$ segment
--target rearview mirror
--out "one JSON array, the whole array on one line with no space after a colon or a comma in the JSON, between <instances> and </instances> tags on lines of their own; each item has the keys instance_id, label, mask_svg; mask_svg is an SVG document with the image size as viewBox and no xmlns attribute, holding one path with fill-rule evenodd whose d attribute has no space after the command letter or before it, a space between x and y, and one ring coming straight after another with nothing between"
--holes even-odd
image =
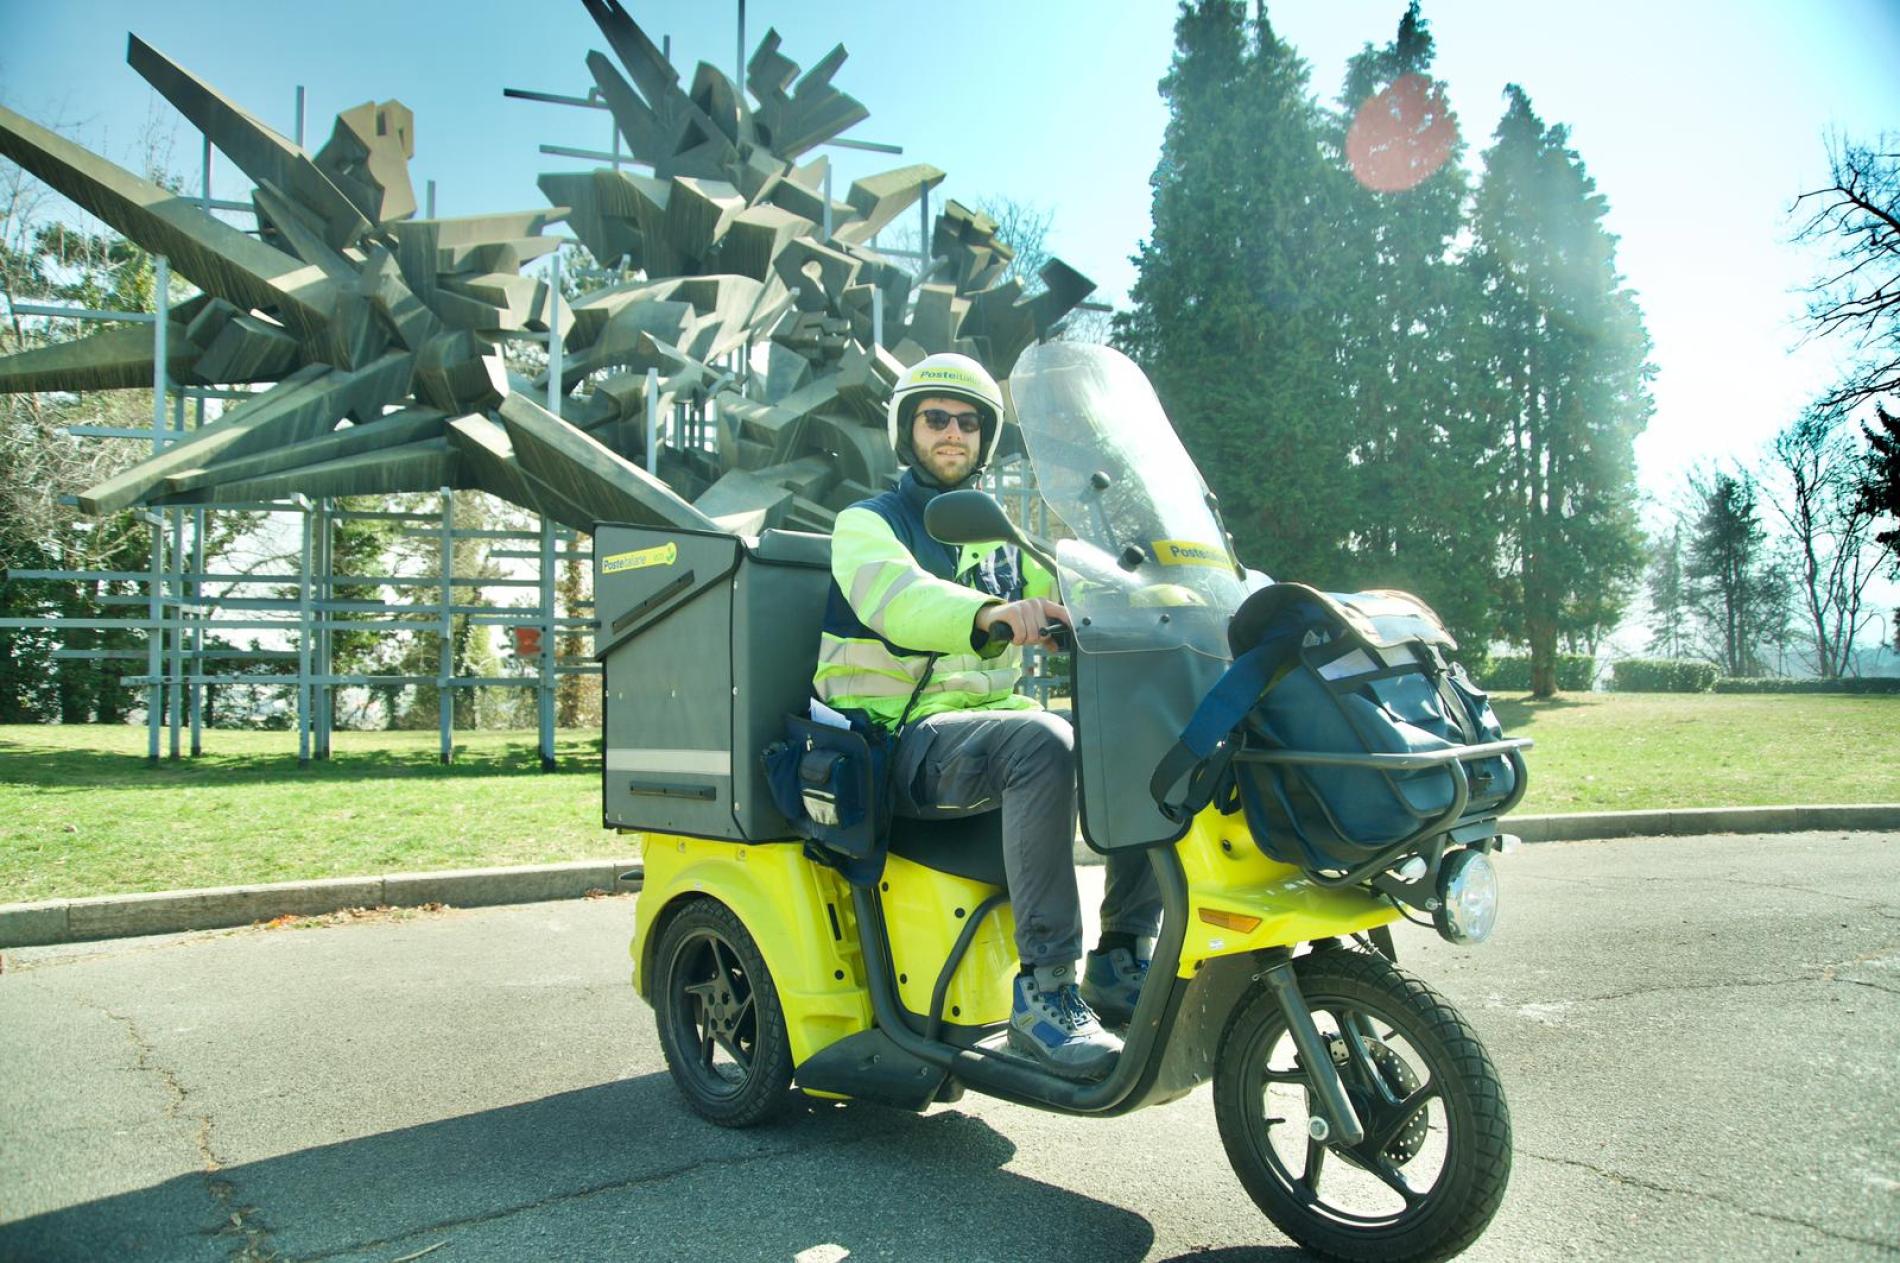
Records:
<instances>
[{"instance_id":1,"label":"rearview mirror","mask_svg":"<svg viewBox=\"0 0 1900 1263\"><path fill-rule=\"evenodd\" d=\"M998 540L1016 541L1016 529L1000 505L989 495L979 490L965 489L945 492L931 499L925 508L925 526L931 536L941 542L955 544L972 544Z\"/></svg>"},{"instance_id":2,"label":"rearview mirror","mask_svg":"<svg viewBox=\"0 0 1900 1263\"><path fill-rule=\"evenodd\" d=\"M933 538L948 544L975 544L1001 540L1015 543L1053 575L1057 571L1048 547L1038 540L1032 540L1009 519L1000 504L987 493L973 488L942 492L927 503L924 516L926 529Z\"/></svg>"}]
</instances>

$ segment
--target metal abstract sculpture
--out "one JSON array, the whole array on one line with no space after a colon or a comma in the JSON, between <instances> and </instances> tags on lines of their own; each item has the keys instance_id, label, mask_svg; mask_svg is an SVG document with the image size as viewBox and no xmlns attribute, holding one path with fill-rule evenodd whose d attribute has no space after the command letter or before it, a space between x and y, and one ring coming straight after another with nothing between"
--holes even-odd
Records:
<instances>
[{"instance_id":1,"label":"metal abstract sculpture","mask_svg":"<svg viewBox=\"0 0 1900 1263\"><path fill-rule=\"evenodd\" d=\"M166 505L477 487L582 531L603 520L754 531L778 524L825 530L835 510L871 492L896 470L883 436L882 407L903 364L952 348L977 356L998 376L1094 289L1077 271L1052 260L1034 297L999 279L1013 255L989 219L950 202L935 222L920 277L872 247L872 238L944 176L918 164L855 182L842 202L827 198L826 160L796 161L868 115L830 82L846 55L841 45L802 77L769 31L748 64L746 92L702 62L689 86L615 0L583 0L616 56L590 52L586 65L643 175L608 169L541 177L553 208L461 219L419 218L408 174L415 120L399 102L367 103L338 115L330 139L312 155L134 36L128 62L254 182L255 238L20 116L0 108L0 151L134 242L163 255L203 292L172 309L161 340L172 380L194 385L274 383L150 458L77 497L87 513ZM146 330L117 330L0 360L0 392L149 386L158 351ZM566 307L546 282L520 270L561 245L542 230L563 218L594 257L633 274ZM688 402L716 413L716 441L649 451L648 409ZM564 332L555 390L506 371L502 341L549 330Z\"/></svg>"}]
</instances>

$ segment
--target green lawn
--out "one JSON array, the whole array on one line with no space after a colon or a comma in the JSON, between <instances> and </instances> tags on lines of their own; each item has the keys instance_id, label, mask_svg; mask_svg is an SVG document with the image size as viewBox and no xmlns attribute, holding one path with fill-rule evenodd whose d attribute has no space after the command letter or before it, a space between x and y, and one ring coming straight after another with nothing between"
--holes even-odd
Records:
<instances>
[{"instance_id":1,"label":"green lawn","mask_svg":"<svg viewBox=\"0 0 1900 1263\"><path fill-rule=\"evenodd\" d=\"M457 763L440 765L435 732L337 732L333 760L297 767L295 732L206 731L203 756L147 766L143 728L0 726L0 902L69 896L609 857L629 854L632 841L600 828L598 746L593 734L563 733L556 749L562 771L541 773L533 732L457 733Z\"/></svg>"},{"instance_id":2,"label":"green lawn","mask_svg":"<svg viewBox=\"0 0 1900 1263\"><path fill-rule=\"evenodd\" d=\"M0 901L617 856L632 842L599 828L599 759L593 734L562 734L559 773L541 773L531 732L460 734L456 765L437 762L434 733L337 733L333 761L297 768L294 733L207 731L203 757L146 766L144 730L135 727L0 727ZM1592 694L1533 704L1518 693L1498 699L1507 732L1536 739L1526 813L1788 803L1900 801L1900 697Z\"/></svg>"},{"instance_id":3,"label":"green lawn","mask_svg":"<svg viewBox=\"0 0 1900 1263\"><path fill-rule=\"evenodd\" d=\"M1508 735L1534 738L1538 744L1530 753L1530 790L1520 812L1539 813L1783 804L1900 802L1900 696L1584 694L1535 703L1524 693L1498 697L1497 710Z\"/></svg>"}]
</instances>

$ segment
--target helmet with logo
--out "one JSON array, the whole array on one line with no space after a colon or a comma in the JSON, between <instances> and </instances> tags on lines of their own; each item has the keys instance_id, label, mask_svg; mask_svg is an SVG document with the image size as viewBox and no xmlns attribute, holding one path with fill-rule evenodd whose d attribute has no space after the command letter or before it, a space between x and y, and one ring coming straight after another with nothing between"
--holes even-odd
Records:
<instances>
[{"instance_id":1,"label":"helmet with logo","mask_svg":"<svg viewBox=\"0 0 1900 1263\"><path fill-rule=\"evenodd\" d=\"M977 407L981 417L981 440L971 474L982 471L994 449L1004 409L1003 391L978 361L959 353L931 354L905 370L896 382L887 407L888 436L892 450L901 466L915 463L910 426L919 400L939 397L963 400Z\"/></svg>"}]
</instances>

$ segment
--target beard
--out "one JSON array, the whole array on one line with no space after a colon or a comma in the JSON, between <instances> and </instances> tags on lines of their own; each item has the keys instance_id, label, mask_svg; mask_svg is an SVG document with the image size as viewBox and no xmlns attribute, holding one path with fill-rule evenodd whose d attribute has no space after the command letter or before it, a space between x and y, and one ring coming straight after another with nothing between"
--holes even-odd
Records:
<instances>
[{"instance_id":1,"label":"beard","mask_svg":"<svg viewBox=\"0 0 1900 1263\"><path fill-rule=\"evenodd\" d=\"M957 482L967 477L974 463L973 455L966 449L947 449L932 452L928 465L932 474L947 483Z\"/></svg>"}]
</instances>

